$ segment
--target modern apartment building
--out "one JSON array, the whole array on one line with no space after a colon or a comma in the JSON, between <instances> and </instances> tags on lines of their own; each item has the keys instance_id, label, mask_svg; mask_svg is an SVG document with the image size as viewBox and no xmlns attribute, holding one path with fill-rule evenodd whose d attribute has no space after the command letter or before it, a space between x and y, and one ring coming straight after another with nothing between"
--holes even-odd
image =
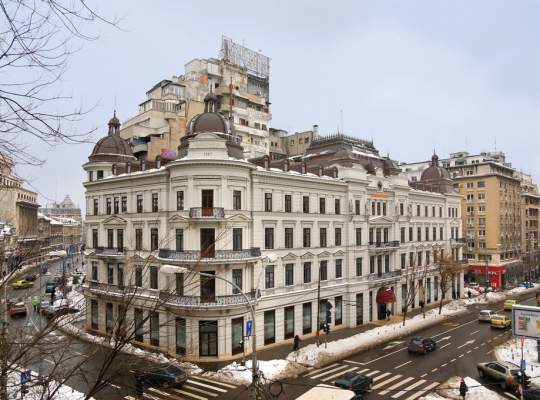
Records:
<instances>
[{"instance_id":1,"label":"modern apartment building","mask_svg":"<svg viewBox=\"0 0 540 400\"><path fill-rule=\"evenodd\" d=\"M540 272L539 268L540 264L540 252L538 230L540 214L539 215L540 205L540 196L537 185L533 181L531 176L523 173L519 173L521 184L521 227L522 247L524 266L524 274L530 279L537 279Z\"/></svg>"},{"instance_id":2,"label":"modern apartment building","mask_svg":"<svg viewBox=\"0 0 540 400\"><path fill-rule=\"evenodd\" d=\"M500 152L483 153L471 156L467 152L452 153L449 158L440 161L448 171L455 187L463 197L461 210L462 214L463 238L466 244L464 256L468 261L468 279L485 283L488 275L491 286L498 288L503 287L507 284L514 284L523 277L522 246L522 213L521 176L506 161L504 153ZM428 166L427 162L400 165L411 181L418 181L419 174Z\"/></svg>"},{"instance_id":3,"label":"modern apartment building","mask_svg":"<svg viewBox=\"0 0 540 400\"><path fill-rule=\"evenodd\" d=\"M99 141L85 165L87 274L87 328L108 335L116 331L117 315L125 315L135 331L135 339L142 345L194 360L233 359L251 351L250 341L244 342L253 306L258 347L268 346L299 336L315 335L319 324L325 321L329 303L332 328L351 327L386 317L387 309L399 314L407 302L407 294L415 287L411 308L440 299L439 277L434 260L438 253L462 258L461 249L455 242L461 229L461 197L441 181L438 190L414 189L392 160L380 156L371 142L338 135L313 141L304 158L272 161L269 156L246 160L238 134L231 130L230 121L217 111L219 100L214 93L205 97L205 112L194 117L187 125L186 135L180 140L176 160L157 159L155 163L134 157L132 148L119 135L119 122L111 119L109 135ZM463 275L456 273L446 298L462 295ZM427 176L444 174L441 166L434 165ZM126 303L126 293L133 301Z\"/></svg>"}]
</instances>

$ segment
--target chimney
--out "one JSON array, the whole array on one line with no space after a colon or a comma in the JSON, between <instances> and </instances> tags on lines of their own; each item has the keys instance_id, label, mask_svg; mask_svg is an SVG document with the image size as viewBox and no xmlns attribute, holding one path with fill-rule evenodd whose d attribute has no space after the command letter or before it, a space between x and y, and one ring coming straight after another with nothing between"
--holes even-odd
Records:
<instances>
[{"instance_id":1,"label":"chimney","mask_svg":"<svg viewBox=\"0 0 540 400\"><path fill-rule=\"evenodd\" d=\"M318 174L319 176L323 176L324 172L324 167L321 165L320 165L318 170Z\"/></svg>"},{"instance_id":2,"label":"chimney","mask_svg":"<svg viewBox=\"0 0 540 400\"><path fill-rule=\"evenodd\" d=\"M306 162L302 162L301 167L301 172L302 174L306 174L307 168Z\"/></svg>"},{"instance_id":3,"label":"chimney","mask_svg":"<svg viewBox=\"0 0 540 400\"><path fill-rule=\"evenodd\" d=\"M161 156L157 155L159 156L156 156L156 168L158 168L158 170L161 166L161 160L162 160Z\"/></svg>"},{"instance_id":4,"label":"chimney","mask_svg":"<svg viewBox=\"0 0 540 400\"><path fill-rule=\"evenodd\" d=\"M317 135L318 137L319 132L319 127L316 123L314 126L313 124L313 129L312 129L314 138L314 140Z\"/></svg>"},{"instance_id":5,"label":"chimney","mask_svg":"<svg viewBox=\"0 0 540 400\"><path fill-rule=\"evenodd\" d=\"M289 159L286 159L283 165L283 171L288 172L290 167Z\"/></svg>"},{"instance_id":6,"label":"chimney","mask_svg":"<svg viewBox=\"0 0 540 400\"><path fill-rule=\"evenodd\" d=\"M117 166L118 165L114 164L112 166L112 173L113 175L117 175Z\"/></svg>"},{"instance_id":7,"label":"chimney","mask_svg":"<svg viewBox=\"0 0 540 400\"><path fill-rule=\"evenodd\" d=\"M264 161L263 159L264 167L264 168L268 170L269 168L269 158L268 156L264 156Z\"/></svg>"},{"instance_id":8,"label":"chimney","mask_svg":"<svg viewBox=\"0 0 540 400\"><path fill-rule=\"evenodd\" d=\"M142 171L145 171L146 169L146 164L145 160L141 159L140 164L141 169L140 167L141 172Z\"/></svg>"}]
</instances>

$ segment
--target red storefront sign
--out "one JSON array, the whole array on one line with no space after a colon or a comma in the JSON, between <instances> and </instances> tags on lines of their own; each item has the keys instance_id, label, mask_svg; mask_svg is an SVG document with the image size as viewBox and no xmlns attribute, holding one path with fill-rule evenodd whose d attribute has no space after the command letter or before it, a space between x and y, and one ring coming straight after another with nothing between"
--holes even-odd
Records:
<instances>
[{"instance_id":1,"label":"red storefront sign","mask_svg":"<svg viewBox=\"0 0 540 400\"><path fill-rule=\"evenodd\" d=\"M503 276L506 272L506 268L502 266L495 266L491 265L487 267L487 273L489 278L490 286L496 289L502 288ZM478 275L486 275L486 265L470 265L466 267L468 271L474 272Z\"/></svg>"}]
</instances>

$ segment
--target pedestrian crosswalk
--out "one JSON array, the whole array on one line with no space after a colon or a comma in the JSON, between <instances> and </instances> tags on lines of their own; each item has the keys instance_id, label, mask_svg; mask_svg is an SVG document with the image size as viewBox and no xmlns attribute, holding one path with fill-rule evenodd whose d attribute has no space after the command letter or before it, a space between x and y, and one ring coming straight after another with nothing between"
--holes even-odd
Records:
<instances>
[{"instance_id":1,"label":"pedestrian crosswalk","mask_svg":"<svg viewBox=\"0 0 540 400\"><path fill-rule=\"evenodd\" d=\"M373 379L370 398L373 396L388 399L413 400L417 399L427 394L439 385L439 382L428 381L428 380L380 370L367 368L361 365L335 363L325 367L310 371L303 375L304 377L327 384L331 383L348 372L353 372L369 376Z\"/></svg>"},{"instance_id":2,"label":"pedestrian crosswalk","mask_svg":"<svg viewBox=\"0 0 540 400\"><path fill-rule=\"evenodd\" d=\"M207 400L216 399L231 390L237 389L235 385L215 381L202 377L191 376L185 384L179 388L171 388L165 389L153 387L146 388L144 393L143 398L147 400ZM128 395L123 398L129 400L137 400L135 396Z\"/></svg>"}]
</instances>

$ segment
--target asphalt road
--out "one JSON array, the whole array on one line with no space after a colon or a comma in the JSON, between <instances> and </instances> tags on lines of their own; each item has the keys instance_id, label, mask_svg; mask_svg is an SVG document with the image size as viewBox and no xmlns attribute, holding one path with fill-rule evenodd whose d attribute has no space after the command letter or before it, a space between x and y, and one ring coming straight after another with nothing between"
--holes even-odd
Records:
<instances>
[{"instance_id":1,"label":"asphalt road","mask_svg":"<svg viewBox=\"0 0 540 400\"><path fill-rule=\"evenodd\" d=\"M371 376L374 381L372 391L365 395L365 399L393 399L414 400L428 393L452 376L468 376L479 380L476 368L476 363L495 360L492 348L511 339L511 330L493 330L488 323L480 323L477 319L479 309L489 309L508 314L502 310L502 302L489 305L480 305L470 306L467 314L449 319L438 325L419 332L413 336L432 337L437 341L437 349L426 355L409 354L406 347L410 337L382 345L369 351L352 356L323 368L310 370L301 377L283 382L283 394L280 399L293 400L317 384L332 384L346 372L353 371ZM527 299L521 299L520 304L537 305L533 295L529 295ZM496 386L491 388L510 398L515 398L510 394L501 392ZM514 361L519 365L519 358Z\"/></svg>"}]
</instances>

